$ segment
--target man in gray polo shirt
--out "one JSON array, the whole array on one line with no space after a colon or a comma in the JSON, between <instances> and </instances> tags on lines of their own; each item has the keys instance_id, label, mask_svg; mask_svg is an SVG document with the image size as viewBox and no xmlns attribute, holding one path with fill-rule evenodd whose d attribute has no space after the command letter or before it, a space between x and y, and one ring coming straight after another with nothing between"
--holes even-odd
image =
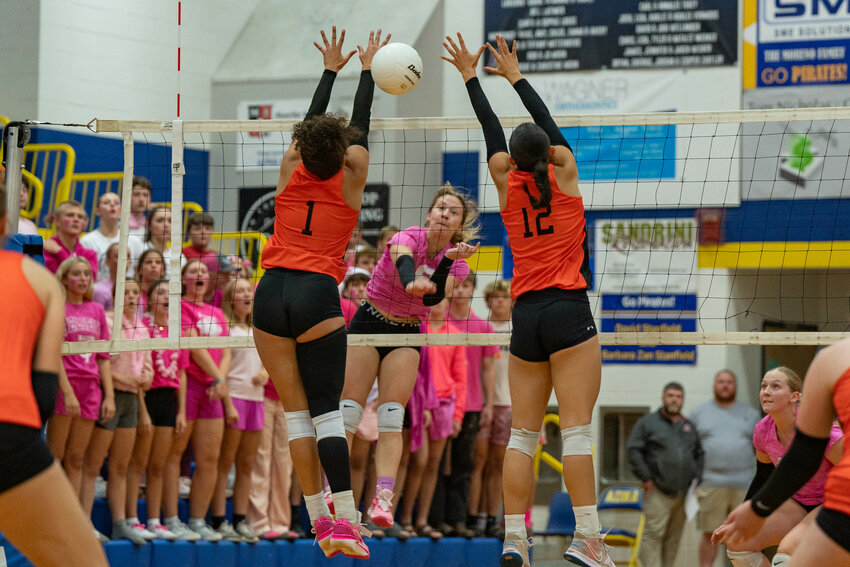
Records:
<instances>
[{"instance_id":1,"label":"man in gray polo shirt","mask_svg":"<svg viewBox=\"0 0 850 567\"><path fill-rule=\"evenodd\" d=\"M705 455L705 460L702 481L697 490L700 507L698 522L702 535L699 550L701 567L712 567L717 553L717 546L711 543L711 534L734 508L743 501L753 475L755 459L752 441L754 427L761 417L759 412L749 405L736 402L736 375L730 370L721 370L714 377L714 400L698 405L689 416L696 429Z\"/></svg>"}]
</instances>

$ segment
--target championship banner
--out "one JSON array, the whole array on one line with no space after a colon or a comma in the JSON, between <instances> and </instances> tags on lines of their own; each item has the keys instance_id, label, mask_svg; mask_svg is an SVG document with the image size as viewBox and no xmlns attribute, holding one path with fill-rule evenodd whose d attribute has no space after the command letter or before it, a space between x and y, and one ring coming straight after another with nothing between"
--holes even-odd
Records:
<instances>
[{"instance_id":1,"label":"championship banner","mask_svg":"<svg viewBox=\"0 0 850 567\"><path fill-rule=\"evenodd\" d=\"M522 73L577 71L581 70L704 67L736 64L737 59L738 1L731 0L571 0L485 0L485 39L493 44L497 35L503 35L510 44L515 39L520 43L519 62Z\"/></svg>"},{"instance_id":2,"label":"championship banner","mask_svg":"<svg viewBox=\"0 0 850 567\"><path fill-rule=\"evenodd\" d=\"M743 85L745 89L775 87L847 84L850 59L850 0L745 0L744 13Z\"/></svg>"}]
</instances>

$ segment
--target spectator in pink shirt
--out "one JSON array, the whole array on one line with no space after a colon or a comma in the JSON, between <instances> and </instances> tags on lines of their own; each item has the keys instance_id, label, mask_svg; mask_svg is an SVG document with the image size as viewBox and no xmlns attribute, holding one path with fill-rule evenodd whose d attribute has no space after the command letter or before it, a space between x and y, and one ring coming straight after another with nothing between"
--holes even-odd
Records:
<instances>
[{"instance_id":1,"label":"spectator in pink shirt","mask_svg":"<svg viewBox=\"0 0 850 567\"><path fill-rule=\"evenodd\" d=\"M424 424L428 434L427 443L422 432L422 438L414 440L411 431L411 451L418 445L409 465L401 516L402 525L408 530L412 528L421 536L439 539L444 535L427 524L444 450L449 437L456 438L461 429L465 411L467 390L467 363L465 346L427 346L422 348L418 379L427 384L430 380L436 399L435 407L425 410ZM429 318L422 325L422 333L447 333L460 332L459 328L446 320L449 300L445 299L430 309ZM418 503L415 525L411 523L415 499Z\"/></svg>"},{"instance_id":2,"label":"spectator in pink shirt","mask_svg":"<svg viewBox=\"0 0 850 567\"><path fill-rule=\"evenodd\" d=\"M80 242L80 237L88 222L88 216L80 203L71 199L58 205L54 211L53 217L56 233L44 242L44 248L45 264L47 268L56 273L59 266L63 261L71 257L78 256L86 259L91 266L92 276L96 282L98 261L97 254L94 250L86 249Z\"/></svg>"}]
</instances>

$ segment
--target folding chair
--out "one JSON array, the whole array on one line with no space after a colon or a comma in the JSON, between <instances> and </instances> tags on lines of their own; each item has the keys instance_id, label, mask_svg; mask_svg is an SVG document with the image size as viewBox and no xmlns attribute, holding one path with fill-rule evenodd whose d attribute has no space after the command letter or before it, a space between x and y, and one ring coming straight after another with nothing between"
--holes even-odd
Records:
<instances>
[{"instance_id":1,"label":"folding chair","mask_svg":"<svg viewBox=\"0 0 850 567\"><path fill-rule=\"evenodd\" d=\"M597 508L600 514L600 520L603 526L602 533L606 533L605 542L609 545L615 547L627 547L631 549L631 554L628 567L638 567L638 552L644 527L645 518L642 512L642 492L638 487L619 486L606 489L602 493L597 504Z\"/></svg>"}]
</instances>

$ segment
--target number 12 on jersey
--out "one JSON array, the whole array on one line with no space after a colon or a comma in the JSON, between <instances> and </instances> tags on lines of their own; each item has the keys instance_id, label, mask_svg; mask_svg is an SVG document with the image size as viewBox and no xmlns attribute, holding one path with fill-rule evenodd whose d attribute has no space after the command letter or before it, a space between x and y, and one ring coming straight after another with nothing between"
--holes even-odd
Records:
<instances>
[{"instance_id":1,"label":"number 12 on jersey","mask_svg":"<svg viewBox=\"0 0 850 567\"><path fill-rule=\"evenodd\" d=\"M547 227L542 226L542 220L550 216L551 212L551 205L547 205L545 210L541 210L536 214L535 221L536 235L546 235L554 233L554 226L551 225ZM529 216L529 209L525 208L522 208L523 219L525 231L523 235L524 239L535 235L531 228ZM532 214L538 209L531 209Z\"/></svg>"}]
</instances>

